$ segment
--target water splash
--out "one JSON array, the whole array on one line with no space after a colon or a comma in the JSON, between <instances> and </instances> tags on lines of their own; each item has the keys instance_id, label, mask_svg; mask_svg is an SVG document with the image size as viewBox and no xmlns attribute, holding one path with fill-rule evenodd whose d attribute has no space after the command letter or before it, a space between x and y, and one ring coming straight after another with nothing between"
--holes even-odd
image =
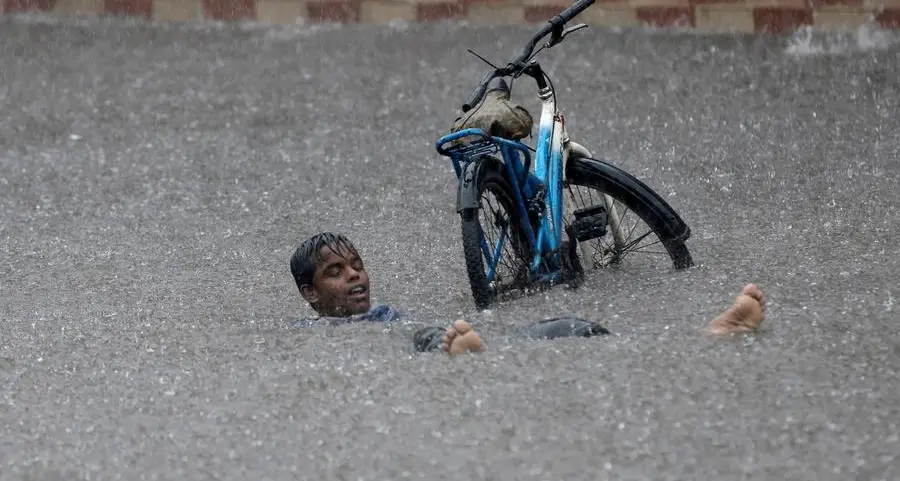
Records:
<instances>
[{"instance_id":1,"label":"water splash","mask_svg":"<svg viewBox=\"0 0 900 481\"><path fill-rule=\"evenodd\" d=\"M798 56L817 55L836 55L883 50L887 49L894 45L900 44L900 33L882 28L870 17L869 21L858 27L855 31L839 32L828 32L808 26L799 29L790 37L785 53Z\"/></svg>"}]
</instances>

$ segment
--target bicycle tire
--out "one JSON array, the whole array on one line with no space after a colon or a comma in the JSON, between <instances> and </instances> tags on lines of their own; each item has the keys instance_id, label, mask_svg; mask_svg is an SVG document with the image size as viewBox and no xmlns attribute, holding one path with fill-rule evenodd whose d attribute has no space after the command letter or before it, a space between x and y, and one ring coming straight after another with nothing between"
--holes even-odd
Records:
<instances>
[{"instance_id":1,"label":"bicycle tire","mask_svg":"<svg viewBox=\"0 0 900 481\"><path fill-rule=\"evenodd\" d=\"M607 162L587 157L574 157L567 162L566 181L571 184L595 189L608 195L623 204L637 214L650 228L665 248L676 270L686 269L693 265L693 259L685 242L690 236L690 229L671 206L651 188L629 173Z\"/></svg>"},{"instance_id":2,"label":"bicycle tire","mask_svg":"<svg viewBox=\"0 0 900 481\"><path fill-rule=\"evenodd\" d=\"M509 239L517 239L513 247L519 266L527 275L527 268L531 255L532 249L520 224L523 214L516 207L512 190L499 160L489 157L478 160L483 163L476 168L474 178L479 206L474 208L465 208L460 210L462 241L467 273L474 302L478 309L485 309L491 306L496 298L496 293L487 278L481 246L481 228L479 220L479 213L482 207L480 202L485 192L491 191L509 215ZM522 283L523 279L516 278L516 285Z\"/></svg>"}]
</instances>

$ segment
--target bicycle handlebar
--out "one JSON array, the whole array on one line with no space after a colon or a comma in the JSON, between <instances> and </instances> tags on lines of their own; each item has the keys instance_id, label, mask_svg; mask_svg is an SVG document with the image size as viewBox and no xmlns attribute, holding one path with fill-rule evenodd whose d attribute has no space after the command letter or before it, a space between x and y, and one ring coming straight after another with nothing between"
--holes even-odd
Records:
<instances>
[{"instance_id":1,"label":"bicycle handlebar","mask_svg":"<svg viewBox=\"0 0 900 481\"><path fill-rule=\"evenodd\" d=\"M579 0L549 20L547 24L535 33L523 49L520 55L508 63L506 67L500 68L486 74L483 80L473 91L468 101L462 105L462 111L467 112L481 101L485 93L488 84L493 78L508 76L521 71L527 66L523 64L532 54L539 41L548 34L560 35L563 25L592 5L596 0Z\"/></svg>"}]
</instances>

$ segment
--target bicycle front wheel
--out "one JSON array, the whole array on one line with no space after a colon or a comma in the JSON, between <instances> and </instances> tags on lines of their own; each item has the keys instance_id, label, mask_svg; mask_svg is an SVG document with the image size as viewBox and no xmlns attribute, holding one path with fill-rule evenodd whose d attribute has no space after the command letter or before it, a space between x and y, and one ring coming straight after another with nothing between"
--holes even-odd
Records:
<instances>
[{"instance_id":1,"label":"bicycle front wheel","mask_svg":"<svg viewBox=\"0 0 900 481\"><path fill-rule=\"evenodd\" d=\"M594 230L595 237L579 242L585 268L619 266L625 261L652 266L666 266L684 270L694 263L685 241L690 235L690 231L673 208L651 189L632 175L608 163L595 159L578 157L568 161L563 195L568 196L565 223L568 228L575 222L577 213L596 214L589 220L604 219L605 227ZM598 222L587 222L588 226L595 226Z\"/></svg>"}]
</instances>

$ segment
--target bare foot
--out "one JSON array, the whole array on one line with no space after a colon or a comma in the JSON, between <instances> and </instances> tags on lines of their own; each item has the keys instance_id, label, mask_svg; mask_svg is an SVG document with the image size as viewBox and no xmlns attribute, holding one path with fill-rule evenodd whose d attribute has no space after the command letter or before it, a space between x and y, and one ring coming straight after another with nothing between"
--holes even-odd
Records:
<instances>
[{"instance_id":1,"label":"bare foot","mask_svg":"<svg viewBox=\"0 0 900 481\"><path fill-rule=\"evenodd\" d=\"M733 305L710 322L706 329L707 332L719 335L752 332L757 332L764 317L765 302L763 292L753 284L747 284L735 299Z\"/></svg>"},{"instance_id":2,"label":"bare foot","mask_svg":"<svg viewBox=\"0 0 900 481\"><path fill-rule=\"evenodd\" d=\"M442 338L441 349L451 355L456 355L471 352L480 352L484 349L480 337L465 320L456 320L452 327L448 328Z\"/></svg>"}]
</instances>

